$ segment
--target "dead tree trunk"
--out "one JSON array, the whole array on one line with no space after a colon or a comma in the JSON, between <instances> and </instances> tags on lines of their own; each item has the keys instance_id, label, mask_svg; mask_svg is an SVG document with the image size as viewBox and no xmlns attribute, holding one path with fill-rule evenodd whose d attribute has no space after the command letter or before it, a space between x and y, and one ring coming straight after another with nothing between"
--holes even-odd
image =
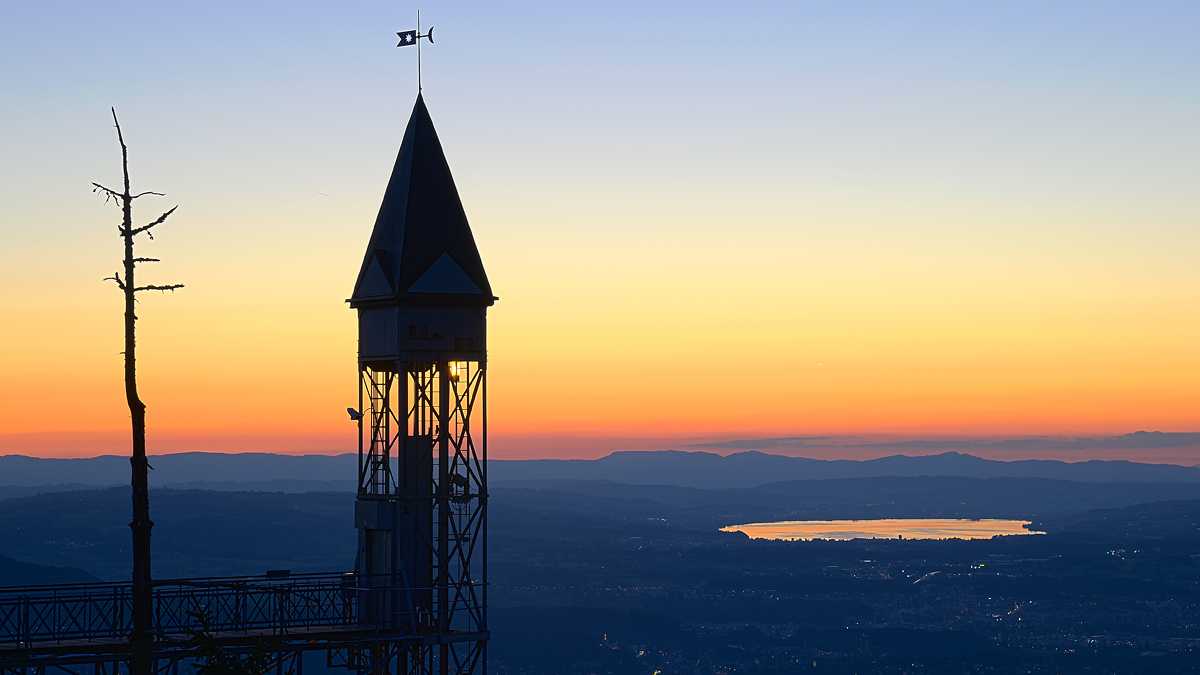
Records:
<instances>
[{"instance_id":1,"label":"dead tree trunk","mask_svg":"<svg viewBox=\"0 0 1200 675\"><path fill-rule=\"evenodd\" d=\"M136 264L144 262L159 262L151 258L134 257L134 237L143 232L153 240L151 229L166 220L178 207L172 208L150 224L134 228L132 224L132 204L135 199L149 195L163 195L153 192L131 193L127 149L114 108L112 112L122 152L123 189L119 192L93 182L94 192L102 193L121 207L123 220L118 232L124 241L123 277L119 272L106 279L115 281L124 294L125 308L125 391L132 422L132 488L133 518L131 524L133 544L132 599L133 603L130 671L131 675L152 675L153 666L154 638L150 541L153 524L149 515L148 482L148 465L145 440L146 409L137 392L136 369L136 293L148 290L168 291L183 288L183 284L137 286L135 282Z\"/></svg>"}]
</instances>

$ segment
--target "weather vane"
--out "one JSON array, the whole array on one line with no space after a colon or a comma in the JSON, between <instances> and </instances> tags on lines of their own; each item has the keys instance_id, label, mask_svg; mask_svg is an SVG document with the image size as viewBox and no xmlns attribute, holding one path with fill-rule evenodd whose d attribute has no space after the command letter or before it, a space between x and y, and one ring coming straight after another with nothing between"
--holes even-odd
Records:
<instances>
[{"instance_id":1,"label":"weather vane","mask_svg":"<svg viewBox=\"0 0 1200 675\"><path fill-rule=\"evenodd\" d=\"M415 44L418 48L418 87L419 93L422 89L421 68L421 52L420 45L421 39L428 39L431 44L434 44L433 36L433 26L430 27L427 33L423 34L420 33L420 14L418 9L417 14L417 29L407 31L397 32L399 39L398 47L411 46Z\"/></svg>"}]
</instances>

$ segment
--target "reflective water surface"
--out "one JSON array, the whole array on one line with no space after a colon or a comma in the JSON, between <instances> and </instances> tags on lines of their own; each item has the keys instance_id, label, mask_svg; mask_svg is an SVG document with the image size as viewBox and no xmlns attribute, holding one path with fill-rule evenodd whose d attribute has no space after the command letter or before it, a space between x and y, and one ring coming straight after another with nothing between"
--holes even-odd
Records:
<instances>
[{"instance_id":1,"label":"reflective water surface","mask_svg":"<svg viewBox=\"0 0 1200 675\"><path fill-rule=\"evenodd\" d=\"M989 538L998 535L1027 535L1044 533L1024 529L1031 521L1006 520L920 519L880 519L872 520L792 521L757 523L729 526L721 529L728 532L740 531L755 539L810 540L815 538L841 540L865 538L946 539L952 538L971 539Z\"/></svg>"}]
</instances>

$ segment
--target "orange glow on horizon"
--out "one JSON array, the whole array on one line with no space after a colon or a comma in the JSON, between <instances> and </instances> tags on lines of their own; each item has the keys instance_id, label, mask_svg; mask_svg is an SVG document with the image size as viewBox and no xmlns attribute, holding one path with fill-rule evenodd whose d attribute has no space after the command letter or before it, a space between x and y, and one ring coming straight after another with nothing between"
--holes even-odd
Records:
<instances>
[{"instance_id":1,"label":"orange glow on horizon","mask_svg":"<svg viewBox=\"0 0 1200 675\"><path fill-rule=\"evenodd\" d=\"M1199 98L1188 95L1197 65L1191 6L1106 5L1082 25L1070 6L997 16L989 6L876 12L830 2L737 6L766 36L726 54L696 39L729 23L724 6L659 6L625 30L615 51L602 4L564 3L562 11L486 11L446 3L440 10L465 38L515 30L556 36L555 64L531 57L523 41L460 39L422 89L497 302L488 312L488 427L493 458L598 457L617 450L710 448L712 442L799 436L836 436L833 445L781 446L768 451L828 458L896 453L845 439L957 439L1119 435L1139 431L1200 432L1200 201L1196 197ZM122 168L108 106L121 113L134 190L155 190L133 208L139 224L180 207L136 253L163 261L137 273L144 283L186 283L176 294L144 293L138 307L139 388L148 410L149 451L336 453L358 449L347 406L358 407L355 314L347 306L417 92L374 36L387 8L297 13L290 31L253 30L260 18L220 7L203 14L205 30L178 31L191 4L138 15L136 31L175 38L101 49L112 14L91 8L64 24L47 3L14 3L22 19L6 44L19 67L6 82L4 175L0 246L0 452L64 457L125 452L128 417L122 383L122 302L109 278L121 259L120 212L89 189L92 181L113 185ZM999 458L1118 459L1200 464L1200 447L983 450ZM92 74L147 70L155 74L126 84L117 99ZM214 38L223 45L220 59L195 58Z\"/></svg>"}]
</instances>

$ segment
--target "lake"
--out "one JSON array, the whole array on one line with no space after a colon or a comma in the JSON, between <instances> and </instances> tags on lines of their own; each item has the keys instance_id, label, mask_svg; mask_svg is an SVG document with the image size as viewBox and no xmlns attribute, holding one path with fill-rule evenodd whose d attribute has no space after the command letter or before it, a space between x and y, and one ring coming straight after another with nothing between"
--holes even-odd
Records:
<instances>
[{"instance_id":1,"label":"lake","mask_svg":"<svg viewBox=\"0 0 1200 675\"><path fill-rule=\"evenodd\" d=\"M1024 529L1031 521L985 519L981 520L947 519L878 519L872 520L793 521L736 525L721 528L727 532L743 532L753 539L809 540L818 538L840 540L881 538L928 539L979 539L1002 535L1025 535L1045 533Z\"/></svg>"}]
</instances>

